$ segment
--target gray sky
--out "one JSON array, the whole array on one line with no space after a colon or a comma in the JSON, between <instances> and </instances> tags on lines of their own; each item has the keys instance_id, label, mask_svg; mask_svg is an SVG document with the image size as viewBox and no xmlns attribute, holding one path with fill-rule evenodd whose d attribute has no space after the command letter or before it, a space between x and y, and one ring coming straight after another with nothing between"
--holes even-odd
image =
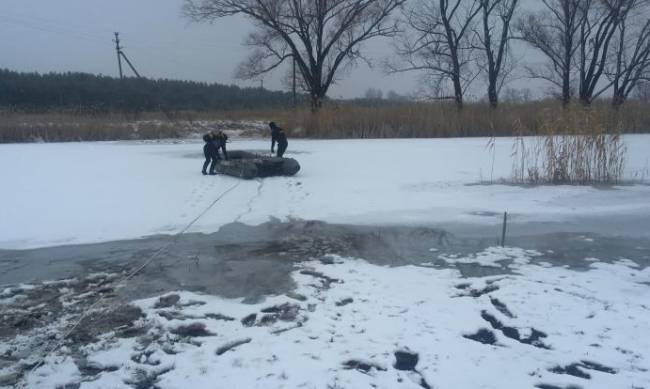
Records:
<instances>
[{"instance_id":1,"label":"gray sky","mask_svg":"<svg viewBox=\"0 0 650 389\"><path fill-rule=\"evenodd\" d=\"M77 71L117 76L117 67L112 32L119 31L127 55L142 75L153 78L167 78L236 84L243 86L259 85L259 82L235 80L234 74L237 64L246 57L247 49L241 44L252 26L247 20L237 17L224 18L211 25L190 23L181 14L182 0L2 0L0 7L0 51L0 67L20 71L50 72ZM417 75L385 75L379 66L370 68L362 64L331 89L329 97L360 97L370 87L407 94L418 88ZM366 45L366 52L377 64L393 51L387 41L375 41ZM284 89L280 80L285 73L278 71L264 79L264 86L271 89ZM520 49L518 56L528 55Z\"/></svg>"}]
</instances>

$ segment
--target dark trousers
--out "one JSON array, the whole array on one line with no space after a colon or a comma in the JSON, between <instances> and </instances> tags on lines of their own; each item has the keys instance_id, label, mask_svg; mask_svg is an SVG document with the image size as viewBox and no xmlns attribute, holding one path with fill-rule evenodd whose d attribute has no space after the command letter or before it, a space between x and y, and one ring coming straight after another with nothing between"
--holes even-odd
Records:
<instances>
[{"instance_id":1,"label":"dark trousers","mask_svg":"<svg viewBox=\"0 0 650 389\"><path fill-rule=\"evenodd\" d=\"M214 173L216 165L218 158L218 153L216 147L210 144L206 144L203 149L204 151L205 161L202 169L202 173L207 174L206 170L210 164L210 173Z\"/></svg>"},{"instance_id":2,"label":"dark trousers","mask_svg":"<svg viewBox=\"0 0 650 389\"><path fill-rule=\"evenodd\" d=\"M284 154L288 146L288 142L285 141L285 142L278 143L277 156L278 157L283 157Z\"/></svg>"},{"instance_id":3,"label":"dark trousers","mask_svg":"<svg viewBox=\"0 0 650 389\"><path fill-rule=\"evenodd\" d=\"M210 173L214 173L217 161L217 158L211 157L207 158L206 157L205 163L204 161L202 172L205 174L207 174L206 170L209 164L210 164ZM211 165L210 163L211 161Z\"/></svg>"}]
</instances>

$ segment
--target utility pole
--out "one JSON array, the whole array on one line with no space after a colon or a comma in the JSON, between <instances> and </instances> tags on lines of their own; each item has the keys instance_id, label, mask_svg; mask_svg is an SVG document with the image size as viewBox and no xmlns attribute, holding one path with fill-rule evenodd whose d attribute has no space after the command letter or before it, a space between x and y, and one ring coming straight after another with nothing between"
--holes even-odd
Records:
<instances>
[{"instance_id":1,"label":"utility pole","mask_svg":"<svg viewBox=\"0 0 650 389\"><path fill-rule=\"evenodd\" d=\"M122 64L121 60L124 59L130 68L137 77L141 78L140 74L137 71L133 65L124 52L122 47L120 46L119 33L115 31L115 37L114 41L116 44L116 49L118 61L118 64L120 79L123 79L123 75Z\"/></svg>"},{"instance_id":2,"label":"utility pole","mask_svg":"<svg viewBox=\"0 0 650 389\"><path fill-rule=\"evenodd\" d=\"M296 62L295 57L296 56L292 55L292 87L293 107L296 108L297 106L296 83Z\"/></svg>"},{"instance_id":3,"label":"utility pole","mask_svg":"<svg viewBox=\"0 0 650 389\"><path fill-rule=\"evenodd\" d=\"M137 71L128 58L124 53L125 52L121 52L122 56L125 60L135 75L139 78L141 78L140 74Z\"/></svg>"},{"instance_id":4,"label":"utility pole","mask_svg":"<svg viewBox=\"0 0 650 389\"><path fill-rule=\"evenodd\" d=\"M115 37L114 41L116 45L116 49L118 64L119 73L120 79L123 79L123 73L121 59L121 49L122 49L120 45L119 34L120 33L116 32L114 33Z\"/></svg>"}]
</instances>

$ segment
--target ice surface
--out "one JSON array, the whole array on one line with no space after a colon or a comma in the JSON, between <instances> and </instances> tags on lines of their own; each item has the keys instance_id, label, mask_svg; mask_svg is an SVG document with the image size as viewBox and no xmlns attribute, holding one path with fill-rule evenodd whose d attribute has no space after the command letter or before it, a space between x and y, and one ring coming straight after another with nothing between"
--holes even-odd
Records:
<instances>
[{"instance_id":1,"label":"ice surface","mask_svg":"<svg viewBox=\"0 0 650 389\"><path fill-rule=\"evenodd\" d=\"M650 185L617 186L614 190L573 186L547 186L528 188L509 185L469 185L482 181L494 181L511 177L511 138L498 138L493 152L487 149L486 138L458 139L366 140L291 140L287 156L299 159L302 169L298 175L290 178L278 177L255 181L243 181L227 176L201 176L202 144L195 141L171 142L116 142L0 145L0 178L3 188L0 194L0 248L22 248L134 238L155 234L172 234L178 232L227 189L239 184L199 221L191 231L212 232L234 220L255 225L274 217L281 219L294 218L362 224L500 223L500 215L507 210L518 221L557 221L589 215L650 215ZM627 177L639 177L639 172L648 170L647 151L650 147L650 135L625 137L628 148ZM267 150L269 141L236 140L228 146L232 149Z\"/></svg>"}]
</instances>

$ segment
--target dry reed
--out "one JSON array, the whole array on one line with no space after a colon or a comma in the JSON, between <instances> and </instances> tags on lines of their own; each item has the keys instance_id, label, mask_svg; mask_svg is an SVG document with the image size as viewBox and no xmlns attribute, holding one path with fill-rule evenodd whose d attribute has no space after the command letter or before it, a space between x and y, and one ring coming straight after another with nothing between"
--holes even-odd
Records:
<instances>
[{"instance_id":1,"label":"dry reed","mask_svg":"<svg viewBox=\"0 0 650 389\"><path fill-rule=\"evenodd\" d=\"M182 136L182 132L176 123L162 120L130 120L120 115L92 116L75 115L60 113L28 114L18 113L0 113L0 143L33 142L101 141L137 139L150 139L173 138Z\"/></svg>"},{"instance_id":2,"label":"dry reed","mask_svg":"<svg viewBox=\"0 0 650 389\"><path fill-rule=\"evenodd\" d=\"M0 112L0 142L59 141L136 139L166 138L183 136L194 128L200 132L200 121L228 120L243 121L275 121L288 130L291 137L320 138L409 138L536 135L544 134L549 128L548 119L563 111L556 101L537 101L529 103L503 103L495 110L484 104L469 104L460 112L453 105L442 103L415 103L383 104L372 106L348 103L330 103L317 113L313 113L307 108L272 110L209 112L165 112L143 113L136 118L119 115L87 116L64 113L29 114ZM617 112L604 103L594 106L593 110L599 112L597 119L608 127L615 121L620 125L619 129L625 133L650 132L650 110L646 104L630 101ZM260 133L251 126L250 133Z\"/></svg>"},{"instance_id":3,"label":"dry reed","mask_svg":"<svg viewBox=\"0 0 650 389\"><path fill-rule=\"evenodd\" d=\"M534 137L517 136L513 148L513 177L516 183L549 184L614 184L621 181L625 162L626 148L621 138L621 124L605 111L581 107L573 107L566 110L548 110L544 112L544 119L541 128L542 136Z\"/></svg>"}]
</instances>

